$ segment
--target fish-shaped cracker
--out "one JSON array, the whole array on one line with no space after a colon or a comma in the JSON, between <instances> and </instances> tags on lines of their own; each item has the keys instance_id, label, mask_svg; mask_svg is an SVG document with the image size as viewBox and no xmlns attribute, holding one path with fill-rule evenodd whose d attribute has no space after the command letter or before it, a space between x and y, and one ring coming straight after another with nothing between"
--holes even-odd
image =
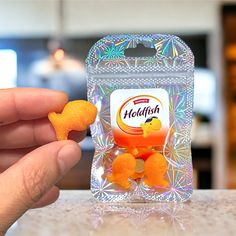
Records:
<instances>
[{"instance_id":1,"label":"fish-shaped cracker","mask_svg":"<svg viewBox=\"0 0 236 236\"><path fill-rule=\"evenodd\" d=\"M81 100L77 100L69 102L65 105L65 106L61 114L58 114L54 112L49 112L48 117L53 126L55 130L56 134L58 140L66 140L68 137L69 132L73 130L77 131L81 131L85 130L95 121L97 113L97 109L94 105L87 101Z\"/></svg>"}]
</instances>

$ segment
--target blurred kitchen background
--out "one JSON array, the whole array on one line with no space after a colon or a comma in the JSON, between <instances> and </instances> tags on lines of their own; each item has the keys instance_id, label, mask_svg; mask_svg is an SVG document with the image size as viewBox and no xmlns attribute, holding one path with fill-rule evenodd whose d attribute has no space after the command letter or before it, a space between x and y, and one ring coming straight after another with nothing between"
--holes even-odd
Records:
<instances>
[{"instance_id":1,"label":"blurred kitchen background","mask_svg":"<svg viewBox=\"0 0 236 236\"><path fill-rule=\"evenodd\" d=\"M195 188L236 188L236 182L236 1L208 0L92 0L0 0L0 88L15 87L43 87L62 90L66 91L71 99L86 99L86 83L84 62L90 47L99 39L107 34L130 33L169 33L178 35L189 45L195 56L195 95L192 149L194 172ZM82 143L83 159L59 184L60 188L79 189L85 189L89 188L91 162L93 157L94 148L89 133Z\"/></svg>"}]
</instances>

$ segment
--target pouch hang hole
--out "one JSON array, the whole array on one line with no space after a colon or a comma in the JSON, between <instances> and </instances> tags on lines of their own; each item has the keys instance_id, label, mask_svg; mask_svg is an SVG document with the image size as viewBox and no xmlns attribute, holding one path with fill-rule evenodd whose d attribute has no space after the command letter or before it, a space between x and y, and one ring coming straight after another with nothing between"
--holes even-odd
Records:
<instances>
[{"instance_id":1,"label":"pouch hang hole","mask_svg":"<svg viewBox=\"0 0 236 236\"><path fill-rule=\"evenodd\" d=\"M144 45L140 43L136 45L138 46L134 48L127 48L124 53L126 57L154 57L156 54L156 50L153 48L149 48L144 46Z\"/></svg>"}]
</instances>

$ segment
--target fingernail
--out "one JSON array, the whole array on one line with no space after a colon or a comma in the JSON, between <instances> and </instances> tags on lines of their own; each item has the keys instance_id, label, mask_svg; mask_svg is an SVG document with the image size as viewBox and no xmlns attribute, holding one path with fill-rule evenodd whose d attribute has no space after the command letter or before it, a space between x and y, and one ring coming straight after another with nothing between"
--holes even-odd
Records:
<instances>
[{"instance_id":1,"label":"fingernail","mask_svg":"<svg viewBox=\"0 0 236 236\"><path fill-rule=\"evenodd\" d=\"M58 162L60 170L62 175L66 174L69 170L77 164L80 159L81 155L81 152L78 144L74 143L70 143L62 147L58 154Z\"/></svg>"}]
</instances>

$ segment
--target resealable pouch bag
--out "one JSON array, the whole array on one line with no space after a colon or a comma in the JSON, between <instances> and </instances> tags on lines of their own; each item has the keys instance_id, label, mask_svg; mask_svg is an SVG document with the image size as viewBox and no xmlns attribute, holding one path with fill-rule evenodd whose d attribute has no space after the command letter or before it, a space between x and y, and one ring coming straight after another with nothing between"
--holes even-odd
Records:
<instances>
[{"instance_id":1,"label":"resealable pouch bag","mask_svg":"<svg viewBox=\"0 0 236 236\"><path fill-rule=\"evenodd\" d=\"M95 122L91 127L91 133L95 148L95 152L92 165L91 176L91 190L95 198L103 202L124 201L146 201L179 202L188 200L192 192L192 181L191 132L193 101L193 89L194 57L188 46L179 38L172 35L151 34L149 35L124 35L108 36L98 41L90 50L86 61L88 76L87 80L88 92L88 100L98 108L98 114ZM143 49L135 52L141 45ZM146 55L149 49L152 54Z\"/></svg>"}]
</instances>

